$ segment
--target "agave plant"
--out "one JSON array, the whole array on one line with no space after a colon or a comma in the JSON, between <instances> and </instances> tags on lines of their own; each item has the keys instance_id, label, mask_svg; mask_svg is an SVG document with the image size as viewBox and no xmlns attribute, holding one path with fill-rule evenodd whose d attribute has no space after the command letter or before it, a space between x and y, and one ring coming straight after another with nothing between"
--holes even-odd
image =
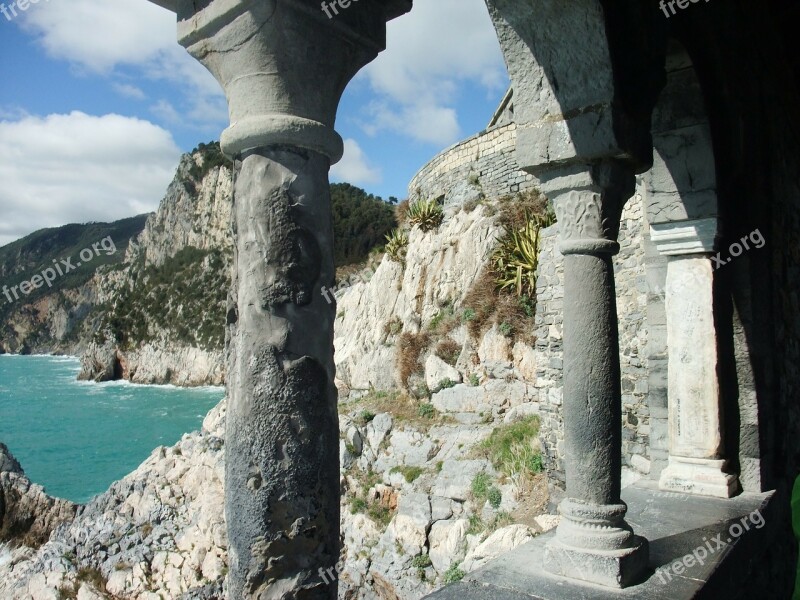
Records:
<instances>
[{"instance_id":1,"label":"agave plant","mask_svg":"<svg viewBox=\"0 0 800 600\"><path fill-rule=\"evenodd\" d=\"M387 242L384 250L391 260L401 263L401 264L405 262L405 256L409 240L407 232L404 230L397 228L385 236Z\"/></svg>"},{"instance_id":2,"label":"agave plant","mask_svg":"<svg viewBox=\"0 0 800 600\"><path fill-rule=\"evenodd\" d=\"M497 285L502 290L513 289L519 297L525 295L534 296L536 291L536 274L538 266L540 237L541 229L553 224L553 218L549 214L544 216L534 215L526 215L526 224L522 229L511 232L500 240L500 244L494 253L492 261L494 269L497 274Z\"/></svg>"},{"instance_id":3,"label":"agave plant","mask_svg":"<svg viewBox=\"0 0 800 600\"><path fill-rule=\"evenodd\" d=\"M422 231L427 232L437 228L442 222L444 214L442 208L436 201L431 199L426 201L419 201L411 205L408 211L408 218L409 222L412 226L417 225Z\"/></svg>"}]
</instances>

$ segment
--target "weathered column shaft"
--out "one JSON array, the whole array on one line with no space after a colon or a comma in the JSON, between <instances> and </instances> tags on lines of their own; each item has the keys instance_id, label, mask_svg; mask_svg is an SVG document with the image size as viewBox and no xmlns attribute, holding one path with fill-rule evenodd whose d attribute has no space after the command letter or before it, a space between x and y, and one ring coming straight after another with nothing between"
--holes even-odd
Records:
<instances>
[{"instance_id":1,"label":"weathered column shaft","mask_svg":"<svg viewBox=\"0 0 800 600\"><path fill-rule=\"evenodd\" d=\"M609 254L587 255L569 254L564 257L565 296L564 317L564 398L563 405L566 452L571 459L566 464L567 496L596 504L612 504L619 503L621 463L621 406L620 367L615 289L613 265Z\"/></svg>"},{"instance_id":2,"label":"weathered column shaft","mask_svg":"<svg viewBox=\"0 0 800 600\"><path fill-rule=\"evenodd\" d=\"M247 152L242 159L235 187L235 287L229 314L231 333L228 378L229 398L226 435L226 520L228 525L230 572L228 582L229 598L336 598L336 584L325 586L318 573L335 565L339 554L338 420L333 358L333 328L336 304L329 304L321 294L320 285L331 285L334 277L332 225L328 181L329 159L313 152L287 148L271 148Z\"/></svg>"},{"instance_id":3,"label":"weathered column shaft","mask_svg":"<svg viewBox=\"0 0 800 600\"><path fill-rule=\"evenodd\" d=\"M339 558L339 488L337 396L334 384L333 329L336 307L321 294L321 286L334 286L333 242L328 170L343 154L343 142L333 128L339 100L349 80L385 47L385 22L411 9L411 0L371 0L354 4L333 20L312 0L182 0L177 3L179 41L209 69L226 91L231 123L221 136L222 150L238 162L234 192L235 278L228 314L229 337L225 507L229 541L228 595L230 599L333 600L338 594L334 568Z\"/></svg>"},{"instance_id":4,"label":"weathered column shaft","mask_svg":"<svg viewBox=\"0 0 800 600\"><path fill-rule=\"evenodd\" d=\"M612 258L619 250L617 239L622 208L635 189L633 169L616 160L607 160L593 166L587 171L568 172L547 182L544 188L553 199L561 232L559 248L564 256L564 397L562 409L565 435L567 496L559 508L562 518L555 537L545 549L545 568L554 573L613 587L624 587L635 581L646 568L648 560L647 541L635 535L624 519L627 508L620 498L621 476L621 393L617 311Z\"/></svg>"}]
</instances>

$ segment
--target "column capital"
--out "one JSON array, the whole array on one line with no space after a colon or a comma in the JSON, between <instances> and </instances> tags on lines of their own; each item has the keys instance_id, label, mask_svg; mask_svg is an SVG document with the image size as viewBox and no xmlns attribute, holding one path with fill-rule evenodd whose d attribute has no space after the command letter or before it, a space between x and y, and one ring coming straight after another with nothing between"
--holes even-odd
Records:
<instances>
[{"instance_id":1,"label":"column capital","mask_svg":"<svg viewBox=\"0 0 800 600\"><path fill-rule=\"evenodd\" d=\"M255 148L288 145L320 153L336 163L343 154L343 140L334 130L336 112L341 95L350 79L385 48L385 25L387 20L411 9L411 0L383 0L351 3L345 8L338 4L338 14L322 9L318 0L177 0L179 42L214 75L224 89L228 102L231 125L221 136L222 150L231 157Z\"/></svg>"},{"instance_id":2,"label":"column capital","mask_svg":"<svg viewBox=\"0 0 800 600\"><path fill-rule=\"evenodd\" d=\"M626 202L633 194L635 187L635 176L633 167L626 162L615 160L608 160L592 165L551 172L542 180L542 191L552 199L561 230L559 248L562 254L608 254L613 255L619 252L618 238L622 211Z\"/></svg>"},{"instance_id":3,"label":"column capital","mask_svg":"<svg viewBox=\"0 0 800 600\"><path fill-rule=\"evenodd\" d=\"M656 224L650 226L650 233L651 239L661 254L667 256L676 256L696 254L714 254L718 233L718 218L712 217L708 218Z\"/></svg>"}]
</instances>

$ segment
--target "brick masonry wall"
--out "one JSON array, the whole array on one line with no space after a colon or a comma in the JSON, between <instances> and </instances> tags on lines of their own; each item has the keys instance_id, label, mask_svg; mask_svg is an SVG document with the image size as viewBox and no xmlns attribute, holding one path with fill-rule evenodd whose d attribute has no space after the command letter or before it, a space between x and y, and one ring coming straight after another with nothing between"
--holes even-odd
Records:
<instances>
[{"instance_id":1,"label":"brick masonry wall","mask_svg":"<svg viewBox=\"0 0 800 600\"><path fill-rule=\"evenodd\" d=\"M647 315L649 286L646 277L646 225L643 213L641 196L637 195L629 201L623 213L619 239L621 250L614 260L619 321L623 416L622 422L623 448L623 465L641 475L649 475L651 471L650 442L650 424ZM545 465L552 483L563 487L565 482L564 463L565 450L561 409L563 398L563 257L556 248L558 229L557 224L543 232L537 288L536 343L537 374L536 387L539 393L541 424L541 439L544 450Z\"/></svg>"},{"instance_id":2,"label":"brick masonry wall","mask_svg":"<svg viewBox=\"0 0 800 600\"><path fill-rule=\"evenodd\" d=\"M515 157L516 123L509 123L482 132L447 149L435 157L416 174L409 185L409 197L412 201L444 197L444 206L461 204L474 197L481 197L492 199L532 188L535 184L533 176L520 170Z\"/></svg>"}]
</instances>

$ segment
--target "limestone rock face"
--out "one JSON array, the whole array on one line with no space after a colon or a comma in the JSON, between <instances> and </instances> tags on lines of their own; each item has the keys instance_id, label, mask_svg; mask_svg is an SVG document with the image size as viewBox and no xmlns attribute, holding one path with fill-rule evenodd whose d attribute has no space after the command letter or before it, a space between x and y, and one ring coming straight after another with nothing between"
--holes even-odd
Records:
<instances>
[{"instance_id":1,"label":"limestone rock face","mask_svg":"<svg viewBox=\"0 0 800 600\"><path fill-rule=\"evenodd\" d=\"M55 527L61 523L72 519L75 515L77 506L71 502L46 495L42 486L32 483L25 475L19 464L4 444L0 443L0 543L11 540L23 540L28 546L37 546L45 542Z\"/></svg>"},{"instance_id":2,"label":"limestone rock face","mask_svg":"<svg viewBox=\"0 0 800 600\"><path fill-rule=\"evenodd\" d=\"M471 212L459 211L445 221L438 230L425 233L414 227L410 233L405 267L385 257L367 283L359 282L337 294L338 312L335 334L337 377L352 389L393 389L397 383L394 370L395 350L390 343L397 337L386 324L398 322L397 331L416 333L446 305L457 308L486 263L502 231L482 205Z\"/></svg>"},{"instance_id":3,"label":"limestone rock face","mask_svg":"<svg viewBox=\"0 0 800 600\"><path fill-rule=\"evenodd\" d=\"M172 448L158 447L139 468L81 508L75 517L75 506L67 503L56 509L58 501L41 494L46 500L38 504L55 503L49 514L67 516L38 551L23 548L14 552L7 562L0 561L0 597L10 600L37 598L58 598L59 589L77 589L82 598L93 599L105 591L119 598L149 600L160 598L220 598L227 565L227 542L223 510L224 402L208 414L202 431L187 435ZM7 480L19 475L5 471L0 476L4 491ZM103 581L105 589L98 590L93 587L95 580ZM8 460L0 459L0 463L14 465ZM84 581L88 573L92 574L91 581ZM39 487L28 483L31 489Z\"/></svg>"}]
</instances>

